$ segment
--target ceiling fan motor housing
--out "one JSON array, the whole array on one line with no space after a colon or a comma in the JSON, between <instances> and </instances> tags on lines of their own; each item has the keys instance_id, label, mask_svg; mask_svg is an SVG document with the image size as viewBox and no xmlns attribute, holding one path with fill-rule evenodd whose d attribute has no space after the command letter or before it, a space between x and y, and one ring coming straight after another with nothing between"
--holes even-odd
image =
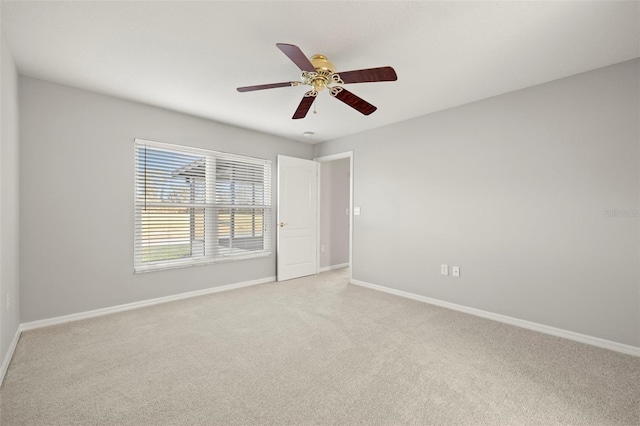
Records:
<instances>
[{"instance_id":1,"label":"ceiling fan motor housing","mask_svg":"<svg viewBox=\"0 0 640 426\"><path fill-rule=\"evenodd\" d=\"M325 71L329 73L327 74L332 74L336 72L335 65L328 60L324 55L317 54L311 57L310 61L314 67L318 72Z\"/></svg>"},{"instance_id":2,"label":"ceiling fan motor housing","mask_svg":"<svg viewBox=\"0 0 640 426\"><path fill-rule=\"evenodd\" d=\"M310 58L311 63L316 70L316 73L307 73L303 72L303 81L307 79L306 83L312 85L315 91L322 91L332 80L332 76L336 71L335 65L328 60L325 55L317 54Z\"/></svg>"}]
</instances>

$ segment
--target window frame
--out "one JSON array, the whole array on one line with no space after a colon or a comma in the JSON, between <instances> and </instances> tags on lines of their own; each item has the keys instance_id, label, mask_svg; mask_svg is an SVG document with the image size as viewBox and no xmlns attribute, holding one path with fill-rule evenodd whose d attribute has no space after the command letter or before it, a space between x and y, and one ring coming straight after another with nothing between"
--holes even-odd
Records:
<instances>
[{"instance_id":1,"label":"window frame","mask_svg":"<svg viewBox=\"0 0 640 426\"><path fill-rule=\"evenodd\" d=\"M134 143L134 195L134 234L134 273L139 273L212 264L222 262L230 262L271 256L273 252L274 209L272 187L273 169L271 160L188 146L135 138ZM141 262L141 252L144 248L142 236L141 200L138 191L140 185L138 151L141 146L146 146L160 150L182 154L199 155L206 157L205 176L205 203L201 205L204 210L204 238L203 255L197 256L190 255L186 257L148 262ZM257 233L263 242L263 249L241 254L232 254L233 248L229 246L229 252L221 254L220 238L218 222L220 211L230 209L230 216L238 213L233 211L247 207L231 207L227 204L221 203L216 200L217 166L221 159L223 162L236 161L244 166L254 165L263 167L261 188L264 194L263 204L250 206L254 212L252 222L256 221L256 212L262 211L262 231ZM190 250L193 250L193 223L190 222ZM183 203L173 206L167 202L168 208L184 208ZM233 246L232 242L234 230L229 233L230 245ZM234 191L231 205L235 204L236 196ZM259 231L253 222L252 232ZM229 184L233 185L234 181L230 179ZM190 207L193 209L201 207Z\"/></svg>"}]
</instances>

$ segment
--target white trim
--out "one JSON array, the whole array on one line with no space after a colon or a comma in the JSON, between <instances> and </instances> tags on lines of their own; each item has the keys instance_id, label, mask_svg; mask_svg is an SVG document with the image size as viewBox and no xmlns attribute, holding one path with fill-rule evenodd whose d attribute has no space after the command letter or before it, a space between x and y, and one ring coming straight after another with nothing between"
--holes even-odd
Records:
<instances>
[{"instance_id":1,"label":"white trim","mask_svg":"<svg viewBox=\"0 0 640 426\"><path fill-rule=\"evenodd\" d=\"M201 266L219 263L238 261L271 256L274 252L270 251L254 252L248 254L240 255L223 256L214 258L191 258L187 261L180 259L165 261L161 261L158 263L139 266L134 266L134 274L141 274L151 272L168 270Z\"/></svg>"},{"instance_id":2,"label":"white trim","mask_svg":"<svg viewBox=\"0 0 640 426\"><path fill-rule=\"evenodd\" d=\"M349 266L349 263L343 263L341 264L333 265L325 267L320 268L319 272L325 272L333 270L338 269L344 268Z\"/></svg>"},{"instance_id":3,"label":"white trim","mask_svg":"<svg viewBox=\"0 0 640 426\"><path fill-rule=\"evenodd\" d=\"M2 385L3 381L16 348L19 339L22 331L22 327L20 325L16 331L16 332L13 340L10 345L7 353L0 366L0 386Z\"/></svg>"},{"instance_id":4,"label":"white trim","mask_svg":"<svg viewBox=\"0 0 640 426\"><path fill-rule=\"evenodd\" d=\"M101 316L174 301L220 292L232 290L250 286L274 282L275 276L221 286L152 299L84 312L24 323L20 324L5 358L0 366L0 386L1 386L17 345L20 336L23 331L31 330Z\"/></svg>"},{"instance_id":5,"label":"white trim","mask_svg":"<svg viewBox=\"0 0 640 426\"><path fill-rule=\"evenodd\" d=\"M322 190L321 186L322 176L322 168L316 160L312 160L317 163L316 172L317 172L316 183L317 190L316 191L317 195L316 206L316 234L317 238L316 243L316 274L323 272L320 267L321 261L321 251L322 253L321 244L322 244L321 237L321 208L322 210L321 201L321 194Z\"/></svg>"},{"instance_id":6,"label":"white trim","mask_svg":"<svg viewBox=\"0 0 640 426\"><path fill-rule=\"evenodd\" d=\"M345 151L347 152L338 153L314 158L313 160L319 162L326 162L348 158L350 162L349 179L349 239L349 261L347 266L353 266L353 217L354 193L354 151ZM318 203L318 210L317 225L318 235L319 237L320 226L320 216L319 214L320 206ZM318 200L320 196L320 176L318 179ZM353 278L352 274L353 268L350 268L349 275L350 282ZM318 266L320 255L318 251ZM318 244L320 244L319 238L318 239ZM321 269L320 272L324 272Z\"/></svg>"},{"instance_id":7,"label":"white trim","mask_svg":"<svg viewBox=\"0 0 640 426\"><path fill-rule=\"evenodd\" d=\"M427 297L404 291L369 283L362 281L351 279L350 283L356 285L414 300L446 308L480 317L551 335L619 352L640 357L640 347L633 346L595 337L574 332L520 319L460 305Z\"/></svg>"},{"instance_id":8,"label":"white trim","mask_svg":"<svg viewBox=\"0 0 640 426\"><path fill-rule=\"evenodd\" d=\"M318 157L313 158L314 161L323 162L328 162L352 157L353 153L353 151L348 151L340 153L339 153Z\"/></svg>"},{"instance_id":9,"label":"white trim","mask_svg":"<svg viewBox=\"0 0 640 426\"><path fill-rule=\"evenodd\" d=\"M260 284L269 283L275 281L275 277L267 277L259 279L205 289L152 299L84 312L35 321L21 324L20 329L22 331L30 330L85 319L116 313L149 306L180 300L209 294L237 289Z\"/></svg>"}]
</instances>

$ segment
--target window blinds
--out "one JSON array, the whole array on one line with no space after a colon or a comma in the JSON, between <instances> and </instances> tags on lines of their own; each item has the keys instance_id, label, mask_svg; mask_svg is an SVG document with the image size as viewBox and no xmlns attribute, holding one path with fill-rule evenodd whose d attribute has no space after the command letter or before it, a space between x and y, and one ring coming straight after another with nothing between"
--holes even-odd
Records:
<instances>
[{"instance_id":1,"label":"window blinds","mask_svg":"<svg viewBox=\"0 0 640 426\"><path fill-rule=\"evenodd\" d=\"M134 264L136 272L157 269L206 263L226 259L237 259L270 254L272 245L271 230L271 162L266 160L194 148L136 139L135 144L135 237Z\"/></svg>"}]
</instances>

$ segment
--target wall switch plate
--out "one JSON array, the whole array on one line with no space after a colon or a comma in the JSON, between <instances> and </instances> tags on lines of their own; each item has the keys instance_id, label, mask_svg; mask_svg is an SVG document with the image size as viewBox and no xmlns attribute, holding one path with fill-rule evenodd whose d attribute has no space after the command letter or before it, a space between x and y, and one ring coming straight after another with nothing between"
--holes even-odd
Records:
<instances>
[{"instance_id":1,"label":"wall switch plate","mask_svg":"<svg viewBox=\"0 0 640 426\"><path fill-rule=\"evenodd\" d=\"M361 208L359 207L354 207L353 211L354 215L360 215L361 213Z\"/></svg>"},{"instance_id":2,"label":"wall switch plate","mask_svg":"<svg viewBox=\"0 0 640 426\"><path fill-rule=\"evenodd\" d=\"M444 275L449 275L448 267L449 266L445 264L441 264L441 274Z\"/></svg>"},{"instance_id":3,"label":"wall switch plate","mask_svg":"<svg viewBox=\"0 0 640 426\"><path fill-rule=\"evenodd\" d=\"M349 214L349 208L346 208L345 211L345 215L348 216Z\"/></svg>"},{"instance_id":4,"label":"wall switch plate","mask_svg":"<svg viewBox=\"0 0 640 426\"><path fill-rule=\"evenodd\" d=\"M460 267L458 266L453 266L452 269L452 275L455 277L460 277Z\"/></svg>"},{"instance_id":5,"label":"wall switch plate","mask_svg":"<svg viewBox=\"0 0 640 426\"><path fill-rule=\"evenodd\" d=\"M321 252L325 252L326 247L325 246L324 244L320 246Z\"/></svg>"}]
</instances>

